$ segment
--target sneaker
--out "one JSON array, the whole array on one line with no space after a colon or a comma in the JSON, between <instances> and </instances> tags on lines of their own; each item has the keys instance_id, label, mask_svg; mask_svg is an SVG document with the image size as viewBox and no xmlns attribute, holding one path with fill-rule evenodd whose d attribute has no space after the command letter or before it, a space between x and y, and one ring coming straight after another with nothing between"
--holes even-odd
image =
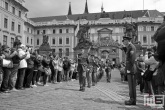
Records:
<instances>
[{"instance_id":1,"label":"sneaker","mask_svg":"<svg viewBox=\"0 0 165 110\"><path fill-rule=\"evenodd\" d=\"M14 88L9 91L14 92L20 91Z\"/></svg>"},{"instance_id":2,"label":"sneaker","mask_svg":"<svg viewBox=\"0 0 165 110\"><path fill-rule=\"evenodd\" d=\"M33 88L38 86L36 85L32 85Z\"/></svg>"},{"instance_id":3,"label":"sneaker","mask_svg":"<svg viewBox=\"0 0 165 110\"><path fill-rule=\"evenodd\" d=\"M50 85L45 84L44 86L48 86Z\"/></svg>"},{"instance_id":4,"label":"sneaker","mask_svg":"<svg viewBox=\"0 0 165 110\"><path fill-rule=\"evenodd\" d=\"M39 82L37 82L37 85L43 85Z\"/></svg>"}]
</instances>

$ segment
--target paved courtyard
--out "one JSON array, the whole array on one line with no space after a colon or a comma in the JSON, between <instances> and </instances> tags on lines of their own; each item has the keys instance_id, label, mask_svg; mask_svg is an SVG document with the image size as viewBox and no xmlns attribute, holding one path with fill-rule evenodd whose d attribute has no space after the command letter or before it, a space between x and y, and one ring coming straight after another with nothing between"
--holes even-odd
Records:
<instances>
[{"instance_id":1,"label":"paved courtyard","mask_svg":"<svg viewBox=\"0 0 165 110\"><path fill-rule=\"evenodd\" d=\"M124 82L124 83L120 81L120 75L118 70L114 70L112 73L112 79L111 83L106 83L105 80L105 75L102 79L96 86L91 88L87 88L85 92L82 92L78 91L79 89L78 81L77 80L70 82L65 82L57 84L51 84L50 83L48 87L39 86L36 88L32 88L21 91L15 92L13 92L9 94L0 94L0 110L151 110L151 108L143 105L143 95L141 95L139 91L139 87L137 87L137 105L135 106L126 106L124 105L124 101L128 99L128 87L127 82Z\"/></svg>"}]
</instances>

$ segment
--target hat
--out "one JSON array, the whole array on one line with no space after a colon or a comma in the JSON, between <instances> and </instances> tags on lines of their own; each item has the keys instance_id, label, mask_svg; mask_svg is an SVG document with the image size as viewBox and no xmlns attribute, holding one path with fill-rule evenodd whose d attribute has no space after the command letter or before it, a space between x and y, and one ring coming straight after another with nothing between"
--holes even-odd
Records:
<instances>
[{"instance_id":1,"label":"hat","mask_svg":"<svg viewBox=\"0 0 165 110\"><path fill-rule=\"evenodd\" d=\"M2 45L2 50L4 50L8 48L10 47L7 45Z\"/></svg>"},{"instance_id":2,"label":"hat","mask_svg":"<svg viewBox=\"0 0 165 110\"><path fill-rule=\"evenodd\" d=\"M127 40L131 40L133 38L129 36L123 36L123 40L121 41Z\"/></svg>"}]
</instances>

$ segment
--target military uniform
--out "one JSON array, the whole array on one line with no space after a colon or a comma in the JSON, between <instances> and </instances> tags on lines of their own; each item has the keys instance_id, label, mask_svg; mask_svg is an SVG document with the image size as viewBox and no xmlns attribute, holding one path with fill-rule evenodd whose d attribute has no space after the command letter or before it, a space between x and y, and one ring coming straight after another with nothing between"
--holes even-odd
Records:
<instances>
[{"instance_id":1,"label":"military uniform","mask_svg":"<svg viewBox=\"0 0 165 110\"><path fill-rule=\"evenodd\" d=\"M92 78L93 66L94 60L92 55L89 55L88 57L88 61L87 74L87 80L88 86L90 89L92 82Z\"/></svg>"},{"instance_id":2,"label":"military uniform","mask_svg":"<svg viewBox=\"0 0 165 110\"><path fill-rule=\"evenodd\" d=\"M110 62L106 62L105 68L107 69L105 69L107 80L107 82L110 83L111 77L111 72L112 68L111 70L112 66Z\"/></svg>"},{"instance_id":3,"label":"military uniform","mask_svg":"<svg viewBox=\"0 0 165 110\"><path fill-rule=\"evenodd\" d=\"M136 68L135 62L136 56L136 50L135 46L131 43L129 43L129 45L127 47L125 53L126 51L126 70L128 81L129 90L130 100L125 102L126 105L136 105L136 76L135 78Z\"/></svg>"},{"instance_id":4,"label":"military uniform","mask_svg":"<svg viewBox=\"0 0 165 110\"><path fill-rule=\"evenodd\" d=\"M93 67L92 78L92 86L95 86L97 82L97 69L99 65L98 66L98 62L95 56L93 63Z\"/></svg>"},{"instance_id":5,"label":"military uniform","mask_svg":"<svg viewBox=\"0 0 165 110\"><path fill-rule=\"evenodd\" d=\"M80 91L85 91L86 81L86 74L87 66L88 58L87 54L86 56L84 52L83 54L81 53L79 54L78 55L78 65L77 70L78 68L79 77Z\"/></svg>"}]
</instances>

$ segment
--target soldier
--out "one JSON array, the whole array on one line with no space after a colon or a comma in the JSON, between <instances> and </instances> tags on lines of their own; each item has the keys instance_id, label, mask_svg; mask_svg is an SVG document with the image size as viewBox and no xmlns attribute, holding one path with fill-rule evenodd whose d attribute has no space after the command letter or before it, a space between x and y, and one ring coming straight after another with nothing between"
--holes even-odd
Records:
<instances>
[{"instance_id":1,"label":"soldier","mask_svg":"<svg viewBox=\"0 0 165 110\"><path fill-rule=\"evenodd\" d=\"M111 70L112 66L111 63L109 59L106 60L105 70L107 78L107 83L110 83L111 77L111 72L112 68Z\"/></svg>"},{"instance_id":2,"label":"soldier","mask_svg":"<svg viewBox=\"0 0 165 110\"><path fill-rule=\"evenodd\" d=\"M92 83L92 77L93 67L94 59L94 55L90 54L88 56L88 63L87 76L88 87L90 88Z\"/></svg>"},{"instance_id":3,"label":"soldier","mask_svg":"<svg viewBox=\"0 0 165 110\"><path fill-rule=\"evenodd\" d=\"M87 65L88 59L87 54L84 53L84 49L82 49L80 54L78 54L78 69L79 77L80 91L84 92L85 91L86 81L86 75Z\"/></svg>"},{"instance_id":4,"label":"soldier","mask_svg":"<svg viewBox=\"0 0 165 110\"><path fill-rule=\"evenodd\" d=\"M98 61L96 54L94 57L93 67L92 78L92 86L95 86L97 82L97 75Z\"/></svg>"},{"instance_id":5,"label":"soldier","mask_svg":"<svg viewBox=\"0 0 165 110\"><path fill-rule=\"evenodd\" d=\"M135 46L131 43L131 37L125 36L123 38L123 44L127 47L122 49L125 50L126 54L126 70L128 81L129 90L130 100L126 101L125 100L125 105L136 105L136 80L135 76L136 70L135 62L136 56L136 50Z\"/></svg>"}]
</instances>

